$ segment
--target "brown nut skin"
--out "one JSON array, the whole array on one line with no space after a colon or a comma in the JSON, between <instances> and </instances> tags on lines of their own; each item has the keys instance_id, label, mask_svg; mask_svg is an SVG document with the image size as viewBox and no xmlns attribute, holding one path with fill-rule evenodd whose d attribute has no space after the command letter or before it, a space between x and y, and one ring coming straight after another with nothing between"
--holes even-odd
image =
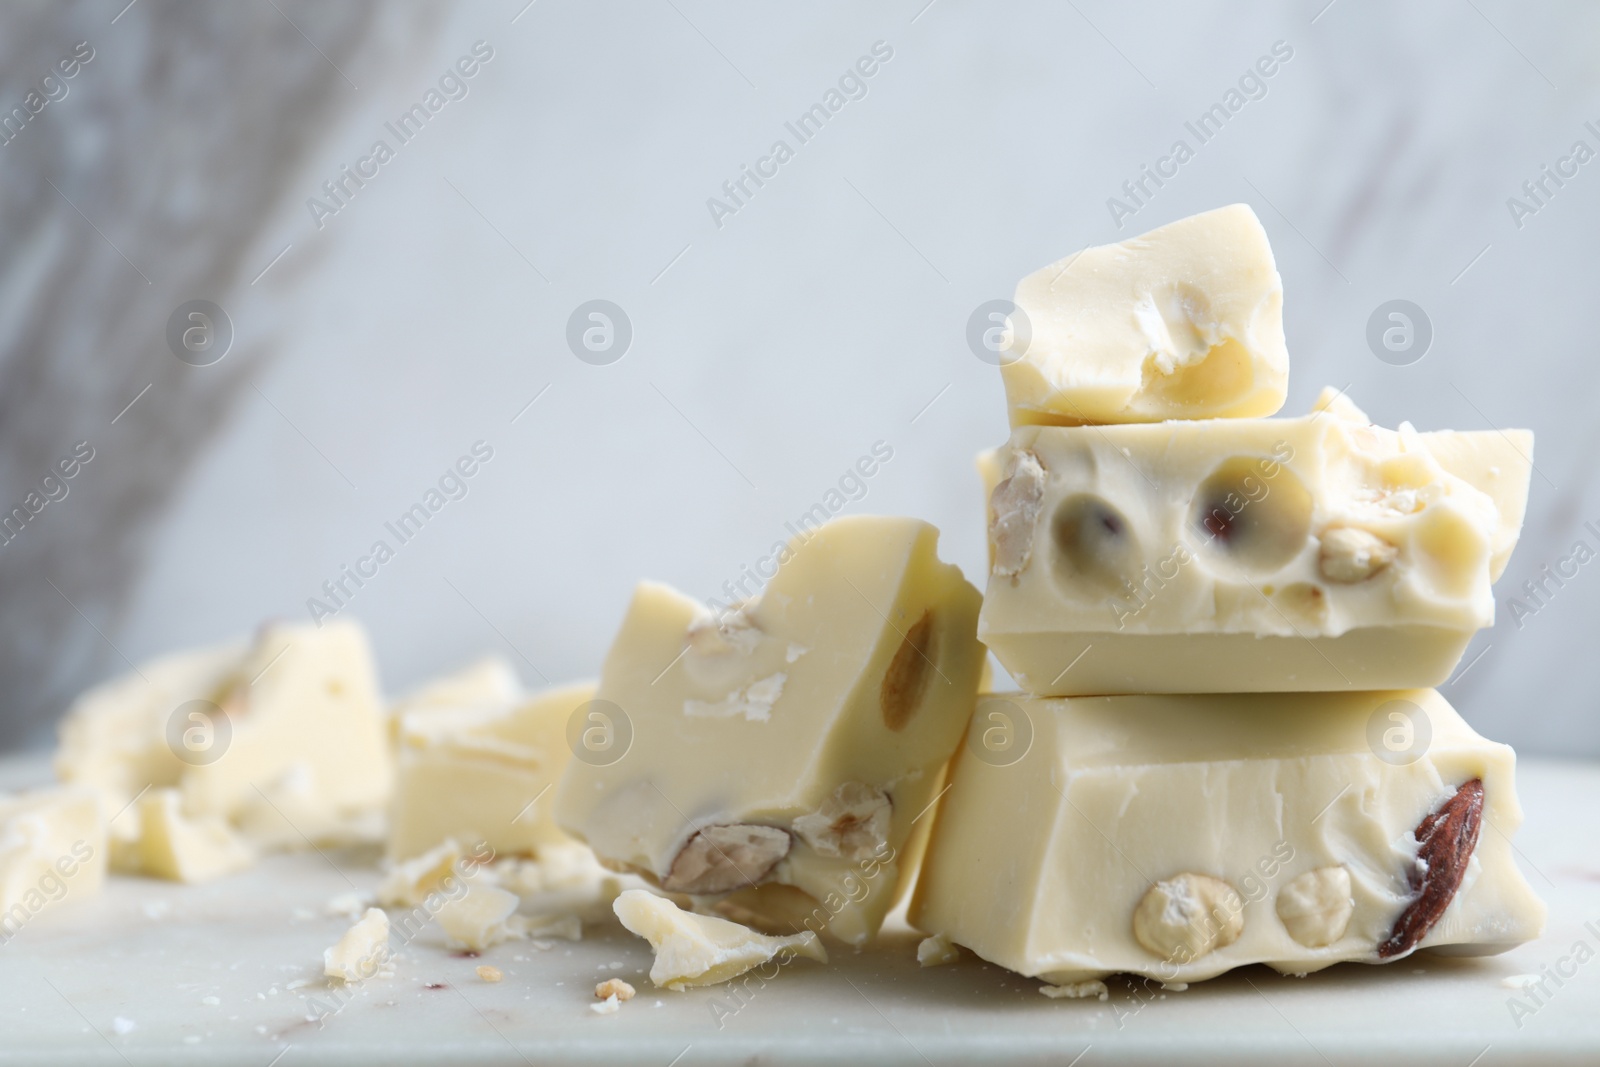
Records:
<instances>
[{"instance_id":1,"label":"brown nut skin","mask_svg":"<svg viewBox=\"0 0 1600 1067\"><path fill-rule=\"evenodd\" d=\"M1419 848L1417 859L1409 874L1409 881L1415 897L1398 918L1388 938L1377 946L1379 959L1389 959L1408 954L1426 935L1450 904L1459 888L1481 832L1484 787L1481 779L1475 778L1464 784L1436 810L1424 818L1414 832Z\"/></svg>"}]
</instances>

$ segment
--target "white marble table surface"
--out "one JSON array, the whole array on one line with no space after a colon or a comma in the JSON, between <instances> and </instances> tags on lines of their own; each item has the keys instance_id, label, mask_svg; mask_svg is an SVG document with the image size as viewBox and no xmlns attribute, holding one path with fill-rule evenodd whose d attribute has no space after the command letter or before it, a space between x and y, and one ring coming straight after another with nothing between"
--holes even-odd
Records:
<instances>
[{"instance_id":1,"label":"white marble table surface","mask_svg":"<svg viewBox=\"0 0 1600 1067\"><path fill-rule=\"evenodd\" d=\"M371 980L320 1026L306 1017L338 1002L320 975L321 952L348 923L321 913L330 897L377 883L369 859L351 853L283 855L242 876L199 887L117 877L100 898L65 902L41 914L0 950L0 1063L306 1065L365 1064L768 1064L1101 1064L1224 1065L1244 1062L1332 1067L1405 1062L1416 1067L1484 1067L1536 1063L1594 1064L1600 1055L1600 907L1600 765L1526 760L1518 777L1528 821L1515 839L1525 872L1552 912L1544 937L1502 956L1472 961L1416 956L1390 966L1343 965L1297 980L1257 966L1162 996L1113 978L1109 1002L1049 1000L1035 992L1039 984L968 957L957 965L923 970L914 961L916 934L901 929L863 953L837 952L829 965L793 964L729 1016L727 987L675 993L650 987L648 945L617 927L592 927L581 942L539 951L514 943L495 947L476 960L450 954L432 926L402 950L392 978ZM640 993L610 1017L589 1011L594 983L612 975L631 981ZM1570 972L1547 983L1548 997L1514 987L1517 976ZM498 985L480 982L474 968L487 961L506 972ZM118 1017L136 1028L117 1034Z\"/></svg>"}]
</instances>

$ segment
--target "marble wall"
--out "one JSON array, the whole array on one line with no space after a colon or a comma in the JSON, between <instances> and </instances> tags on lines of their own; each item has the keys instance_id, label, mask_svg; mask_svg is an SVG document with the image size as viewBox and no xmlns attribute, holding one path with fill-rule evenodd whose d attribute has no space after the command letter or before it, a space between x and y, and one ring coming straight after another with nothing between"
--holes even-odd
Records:
<instances>
[{"instance_id":1,"label":"marble wall","mask_svg":"<svg viewBox=\"0 0 1600 1067\"><path fill-rule=\"evenodd\" d=\"M308 604L474 446L493 455L342 609L371 625L391 690L490 649L509 655L532 684L594 674L634 581L646 575L715 596L875 446L892 454L840 510L918 514L941 526L945 554L981 573L984 517L972 456L1007 432L998 373L967 348L970 313L1049 260L1223 203L1250 202L1270 233L1285 283L1293 413L1332 383L1384 424L1437 428L1530 427L1539 435L1533 493L1522 543L1500 587L1499 617L1444 692L1481 731L1531 752L1600 755L1599 563L1576 565L1532 600L1521 589L1600 531L1593 310L1600 175L1600 117L1594 56L1600 9L1583 4L1387 3L826 3L787 7L682 0L579 4L513 1L455 6L435 24L319 58L311 43L331 28L326 10L286 6L305 33L274 35L262 93L317 75L315 94L275 118L298 136L275 196L246 203L252 228L218 233L228 270L151 283L141 326L84 354L100 455L39 532L81 537L36 567L60 588L20 579L6 606L13 675L49 676L35 699L11 708L13 739L39 731L74 686L171 647L247 630L265 615L308 618ZM226 309L238 349L210 368L177 364L161 333L170 310L195 297ZM112 574L78 566L118 535L118 510L93 501L152 468L161 470L159 505ZM1427 353L1403 366L1379 359L1366 340L1373 311L1396 298L1419 305L1433 329ZM595 299L621 307L633 333L620 361L579 360L566 339L575 309ZM238 178L203 152L175 172L154 148L120 165L195 191ZM147 263L137 241L110 252L69 207L37 202L97 264ZM0 169L60 179L107 163L90 145L81 160L0 158ZM95 66L112 124L153 104ZM89 433L73 417L41 433L36 455L52 457ZM1125 191L1183 140L1190 152L1163 185ZM69 141L79 122L70 96L40 114ZM107 57L150 0L95 32ZM95 223L117 237L130 203L110 196ZM1219 102L1229 118L1202 140L1189 127ZM816 104L838 101L820 130L793 126ZM207 400L204 376L233 373L234 388ZM4 314L28 299L11 267ZM32 343L57 353L76 343L48 330ZM61 615L53 631L29 637L39 611ZM148 381L154 387L112 426L108 419ZM1547 166L1570 175L1529 195ZM100 310L88 294L70 312L92 321ZM30 476L9 462L12 496ZM418 103L428 119L393 128Z\"/></svg>"}]
</instances>

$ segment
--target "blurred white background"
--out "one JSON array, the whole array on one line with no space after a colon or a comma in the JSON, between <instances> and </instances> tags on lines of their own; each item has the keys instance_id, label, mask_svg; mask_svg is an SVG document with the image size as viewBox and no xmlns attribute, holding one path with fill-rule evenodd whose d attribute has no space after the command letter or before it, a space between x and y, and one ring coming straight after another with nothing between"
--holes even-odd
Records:
<instances>
[{"instance_id":1,"label":"blurred white background","mask_svg":"<svg viewBox=\"0 0 1600 1067\"><path fill-rule=\"evenodd\" d=\"M489 649L509 655L530 684L595 674L634 581L653 576L701 597L716 595L881 440L894 454L846 511L917 514L942 528L942 551L982 584L983 512L972 456L1007 433L1000 378L965 342L968 315L1050 260L1228 202L1250 202L1270 233L1285 284L1292 376L1287 414L1304 411L1322 385L1341 386L1381 424L1441 428L1532 427L1539 438L1528 524L1499 593L1498 625L1479 636L1446 694L1482 732L1529 752L1600 755L1600 563L1586 567L1516 621L1507 600L1599 523L1594 315L1600 162L1587 163L1536 206L1521 189L1583 142L1600 152L1595 56L1600 7L1491 0L1303 3L823 3L793 7L690 0L462 3L434 16L286 3L203 9L217 46L245 55L190 86L182 109L147 86L176 49L169 28L200 17L182 6L109 4L9 10L41 45L7 59L4 107L82 39L97 55L0 155L0 174L41 192L4 244L4 500L20 499L52 460L88 438L97 457L13 544L3 546L9 739L40 741L76 689L150 655L243 632L267 616L309 619L307 600L361 556L479 440L494 456L348 605L371 630L391 693ZM1120 230L1106 202L1153 163L1279 41L1293 56ZM478 41L493 57L319 229L306 202L357 160ZM166 317L193 297L220 303L237 337L214 367L185 366L166 349ZM1367 345L1368 316L1396 297L1424 308L1435 336L1420 362L1388 366ZM565 342L569 315L592 298L624 308L634 337L620 362L580 362ZM66 247L129 291L112 318L82 269L57 273L78 295L41 311L33 260ZM786 129L875 48L893 53L808 143ZM780 139L795 153L720 226L706 203ZM226 222L163 243L192 199ZM269 185L232 197L252 152L282 169ZM175 205L170 218L143 211L136 187ZM118 325L93 342L69 326L103 318ZM54 243L16 236L50 217ZM1508 197L1539 208L1514 219Z\"/></svg>"}]
</instances>

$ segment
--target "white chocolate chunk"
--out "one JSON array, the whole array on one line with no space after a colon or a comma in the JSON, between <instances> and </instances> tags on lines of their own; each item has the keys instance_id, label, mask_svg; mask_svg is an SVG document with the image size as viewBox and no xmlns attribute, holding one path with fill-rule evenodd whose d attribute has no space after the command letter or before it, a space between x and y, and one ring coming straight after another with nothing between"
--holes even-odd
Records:
<instances>
[{"instance_id":1,"label":"white chocolate chunk","mask_svg":"<svg viewBox=\"0 0 1600 1067\"><path fill-rule=\"evenodd\" d=\"M473 951L481 951L501 942L526 938L532 926L527 918L516 914L520 901L516 894L488 884L474 884L460 897L445 900L434 915L440 926L452 943Z\"/></svg>"},{"instance_id":2,"label":"white chocolate chunk","mask_svg":"<svg viewBox=\"0 0 1600 1067\"><path fill-rule=\"evenodd\" d=\"M385 738L375 667L365 632L354 622L330 621L321 626L273 624L265 627L251 646L219 701L232 719L232 738L220 759L188 768L180 783L186 810L233 817L245 801L259 797L252 783L271 782L297 768L305 768L322 803L336 817L350 817L366 811L381 811L389 799L394 773Z\"/></svg>"},{"instance_id":3,"label":"white chocolate chunk","mask_svg":"<svg viewBox=\"0 0 1600 1067\"><path fill-rule=\"evenodd\" d=\"M871 938L896 899L916 817L934 797L940 772L970 716L985 653L973 638L980 598L955 567L938 561L934 528L911 519L858 517L833 520L791 543L761 599L714 615L664 585L640 585L605 662L596 700L626 752L582 752L568 764L556 793L556 819L612 869L634 871L671 892L693 894L707 911L731 895L730 906L764 927L823 929L855 944Z\"/></svg>"},{"instance_id":4,"label":"white chocolate chunk","mask_svg":"<svg viewBox=\"0 0 1600 1067\"><path fill-rule=\"evenodd\" d=\"M1282 286L1265 232L1249 205L1237 204L1187 218L1117 244L1084 249L1021 280L1014 297L1021 314L1013 317L1002 368L1013 425L1148 422L1169 419L1264 416L1277 412L1286 397L1288 362L1282 319Z\"/></svg>"},{"instance_id":5,"label":"white chocolate chunk","mask_svg":"<svg viewBox=\"0 0 1600 1067\"><path fill-rule=\"evenodd\" d=\"M1296 942L1309 948L1323 948L1341 939L1347 930L1354 911L1351 876L1343 865L1320 868L1300 875L1284 886L1277 896L1276 912L1289 934Z\"/></svg>"},{"instance_id":6,"label":"white chocolate chunk","mask_svg":"<svg viewBox=\"0 0 1600 1067\"><path fill-rule=\"evenodd\" d=\"M448 839L485 844L495 855L535 855L543 849L572 843L553 821L553 786L572 755L566 736L571 718L595 696L591 683L560 687L507 701L476 704L436 704L402 713L398 728L398 769L389 835L389 856L401 860L422 854Z\"/></svg>"},{"instance_id":7,"label":"white chocolate chunk","mask_svg":"<svg viewBox=\"0 0 1600 1067\"><path fill-rule=\"evenodd\" d=\"M139 800L140 837L139 841L140 871L146 875L191 883L208 881L252 866L257 859L248 842L232 831L224 820L214 815L185 816L181 798L176 789L151 789Z\"/></svg>"},{"instance_id":8,"label":"white chocolate chunk","mask_svg":"<svg viewBox=\"0 0 1600 1067\"><path fill-rule=\"evenodd\" d=\"M390 925L387 915L379 908L369 908L363 917L341 936L337 943L324 951L324 975L351 983L377 976L391 975L389 941Z\"/></svg>"},{"instance_id":9,"label":"white chocolate chunk","mask_svg":"<svg viewBox=\"0 0 1600 1067\"><path fill-rule=\"evenodd\" d=\"M85 899L101 891L107 867L106 828L97 792L79 787L60 787L0 796L0 941L8 940L38 913L54 902L70 899Z\"/></svg>"},{"instance_id":10,"label":"white chocolate chunk","mask_svg":"<svg viewBox=\"0 0 1600 1067\"><path fill-rule=\"evenodd\" d=\"M1472 434L1383 430L1366 423L1343 398L1326 397L1323 411L1298 419L1232 419L1099 427L1024 427L1015 431L1006 452L1036 460L1045 476L1024 570L1014 574L1002 565L1001 538L1015 540L1017 530L991 528L992 569L978 634L1024 689L1046 695L1376 689L1438 684L1448 677L1473 633L1493 621L1492 580L1520 530L1531 464L1512 465L1506 440L1496 447Z\"/></svg>"},{"instance_id":11,"label":"white chocolate chunk","mask_svg":"<svg viewBox=\"0 0 1600 1067\"><path fill-rule=\"evenodd\" d=\"M81 693L59 725L59 746L53 763L58 779L98 790L105 811L118 814L108 824L109 863L113 870L138 872L141 862L138 849L139 817L131 805L142 788L177 786L185 767L166 741L167 719L190 700L211 699L245 655L242 643L166 656L143 664L139 673L130 673ZM181 739L204 740L190 732L191 721L180 717Z\"/></svg>"},{"instance_id":12,"label":"white chocolate chunk","mask_svg":"<svg viewBox=\"0 0 1600 1067\"><path fill-rule=\"evenodd\" d=\"M308 848L307 841L346 841L363 836L388 803L393 776L372 658L363 630L353 622L334 620L320 626L269 624L250 641L169 656L82 694L62 723L55 770L63 780L100 789L107 810L122 811L145 786L178 789L185 816L224 818L262 847ZM126 815L112 822L114 864L136 867L142 862L137 845L138 821Z\"/></svg>"},{"instance_id":13,"label":"white chocolate chunk","mask_svg":"<svg viewBox=\"0 0 1600 1067\"><path fill-rule=\"evenodd\" d=\"M969 743L956 756L908 917L916 928L944 936L990 962L1061 985L1128 971L1168 983L1201 981L1236 967L1261 962L1291 975L1315 971L1340 961L1381 962L1379 951L1417 904L1418 826L1475 780L1482 782L1481 830L1452 897L1438 900L1433 922L1418 928L1417 948L1459 955L1497 954L1540 935L1546 912L1517 868L1512 838L1520 822L1511 749L1479 737L1435 690L1397 692L1045 698L1006 694L1014 718L1031 732L1031 745L1018 759L993 760ZM1410 748L1389 736L1397 721L1411 724Z\"/></svg>"},{"instance_id":14,"label":"white chocolate chunk","mask_svg":"<svg viewBox=\"0 0 1600 1067\"><path fill-rule=\"evenodd\" d=\"M613 906L624 927L649 941L656 956L649 976L657 986L677 990L720 983L775 958L786 963L798 956L826 963L828 957L817 935L810 931L786 937L771 937L724 919L684 912L670 901L644 890L627 890L618 897Z\"/></svg>"},{"instance_id":15,"label":"white chocolate chunk","mask_svg":"<svg viewBox=\"0 0 1600 1067\"><path fill-rule=\"evenodd\" d=\"M937 934L920 940L917 950L917 959L920 966L925 968L946 965L957 962L960 958L960 951L944 934Z\"/></svg>"},{"instance_id":16,"label":"white chocolate chunk","mask_svg":"<svg viewBox=\"0 0 1600 1067\"><path fill-rule=\"evenodd\" d=\"M436 892L452 893L456 879L466 878L477 864L492 858L492 852L481 844L470 858L453 838L448 839L424 854L394 864L377 890L377 901L386 906L408 907L420 904Z\"/></svg>"}]
</instances>

